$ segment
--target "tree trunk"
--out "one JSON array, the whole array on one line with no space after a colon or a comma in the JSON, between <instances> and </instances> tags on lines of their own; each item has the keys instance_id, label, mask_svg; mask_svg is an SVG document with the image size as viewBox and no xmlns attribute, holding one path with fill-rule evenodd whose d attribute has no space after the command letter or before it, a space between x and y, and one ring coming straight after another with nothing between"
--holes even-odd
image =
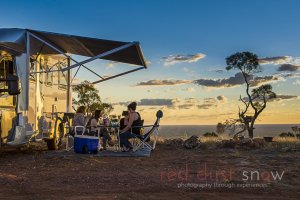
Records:
<instances>
[{"instance_id":1,"label":"tree trunk","mask_svg":"<svg viewBox=\"0 0 300 200\"><path fill-rule=\"evenodd\" d=\"M254 133L253 128L249 127L251 128L248 128L248 134L249 138L253 138Z\"/></svg>"}]
</instances>

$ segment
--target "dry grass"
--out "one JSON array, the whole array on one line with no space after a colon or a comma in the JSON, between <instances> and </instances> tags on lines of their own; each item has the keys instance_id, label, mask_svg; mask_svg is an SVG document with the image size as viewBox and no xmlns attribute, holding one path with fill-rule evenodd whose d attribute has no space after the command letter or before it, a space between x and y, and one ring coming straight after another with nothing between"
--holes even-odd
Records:
<instances>
[{"instance_id":1,"label":"dry grass","mask_svg":"<svg viewBox=\"0 0 300 200\"><path fill-rule=\"evenodd\" d=\"M254 148L262 148L272 150L295 151L300 151L300 139L299 139L295 137L294 138L290 137L274 137L272 142L264 142L264 138L254 138L253 142L257 143L258 142L260 144L255 147L251 147ZM222 135L218 137L199 137L199 142L201 145L200 147L204 149L216 149L221 147L222 141L232 139L232 137L226 135ZM171 140L181 140L183 141L187 139L187 138L167 139L165 139L161 137L158 138L158 143L162 143L160 144L166 143L164 142L170 143Z\"/></svg>"},{"instance_id":2,"label":"dry grass","mask_svg":"<svg viewBox=\"0 0 300 200\"><path fill-rule=\"evenodd\" d=\"M274 139L273 137L273 142L270 144L274 147L279 149L288 148L296 150L300 150L300 139L299 139L295 137L275 137Z\"/></svg>"},{"instance_id":3,"label":"dry grass","mask_svg":"<svg viewBox=\"0 0 300 200\"><path fill-rule=\"evenodd\" d=\"M158 135L157 142L158 144L162 144L166 141L165 140L163 137L159 136Z\"/></svg>"}]
</instances>

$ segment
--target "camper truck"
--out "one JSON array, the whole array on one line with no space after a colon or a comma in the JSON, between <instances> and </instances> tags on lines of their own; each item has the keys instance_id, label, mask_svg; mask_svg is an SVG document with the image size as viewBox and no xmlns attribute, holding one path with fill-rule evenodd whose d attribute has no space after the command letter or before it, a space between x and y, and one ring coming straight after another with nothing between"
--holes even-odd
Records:
<instances>
[{"instance_id":1,"label":"camper truck","mask_svg":"<svg viewBox=\"0 0 300 200\"><path fill-rule=\"evenodd\" d=\"M74 80L80 69L85 69L99 79L91 83L96 84L143 69L147 68L140 46L138 42L124 42L92 38L48 32L27 29L5 28L0 28L0 148L4 146L10 146L19 147L33 141L46 141L49 150L53 150L57 149L62 139L68 132L70 125L72 116L74 115L72 107L72 86L74 86ZM104 77L84 64L100 59L129 64L133 68L118 74ZM85 59L79 61L74 59L75 55L84 56Z\"/></svg>"}]
</instances>

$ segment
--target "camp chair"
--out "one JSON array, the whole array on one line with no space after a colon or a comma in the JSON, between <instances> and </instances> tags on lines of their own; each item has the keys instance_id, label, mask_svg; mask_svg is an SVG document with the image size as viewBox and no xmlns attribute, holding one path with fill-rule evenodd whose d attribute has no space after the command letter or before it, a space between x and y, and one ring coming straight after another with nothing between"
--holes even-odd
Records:
<instances>
[{"instance_id":1,"label":"camp chair","mask_svg":"<svg viewBox=\"0 0 300 200\"><path fill-rule=\"evenodd\" d=\"M74 137L72 135L68 134L67 133L66 140L66 149L64 150L69 151L74 148Z\"/></svg>"},{"instance_id":2,"label":"camp chair","mask_svg":"<svg viewBox=\"0 0 300 200\"><path fill-rule=\"evenodd\" d=\"M159 132L158 131L160 120L163 116L163 113L160 109L158 112L157 110L156 116L157 118L154 124L155 125L141 126L139 127L143 128L152 127L148 132L143 135L138 135L134 134L133 136L135 140L133 147L133 150L134 152L145 147L150 150L154 150L155 149L158 136ZM153 145L150 144L150 136L153 135L154 137Z\"/></svg>"},{"instance_id":3,"label":"camp chair","mask_svg":"<svg viewBox=\"0 0 300 200\"><path fill-rule=\"evenodd\" d=\"M78 134L79 130L81 132L80 134L84 133L86 128L83 126L75 126L74 128L72 127L67 126L66 128L69 128L69 132L66 136L66 149L64 150L68 151L74 148L74 136ZM73 134L71 133L72 131L73 133Z\"/></svg>"}]
</instances>

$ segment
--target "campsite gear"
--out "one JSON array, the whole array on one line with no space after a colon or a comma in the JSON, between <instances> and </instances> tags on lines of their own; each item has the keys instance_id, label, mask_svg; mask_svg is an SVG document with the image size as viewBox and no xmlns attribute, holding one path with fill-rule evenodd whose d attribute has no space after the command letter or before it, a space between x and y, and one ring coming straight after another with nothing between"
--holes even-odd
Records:
<instances>
[{"instance_id":1,"label":"campsite gear","mask_svg":"<svg viewBox=\"0 0 300 200\"><path fill-rule=\"evenodd\" d=\"M74 151L77 153L82 153L84 154L89 153L93 153L97 154L100 148L99 131L98 134L95 136L89 135L84 126L76 126L75 128L74 147Z\"/></svg>"},{"instance_id":2,"label":"campsite gear","mask_svg":"<svg viewBox=\"0 0 300 200\"><path fill-rule=\"evenodd\" d=\"M158 130L160 122L160 120L163 116L163 113L160 109L156 114L156 118L157 118L154 124L155 125L146 126L142 126L142 128L152 127L148 132L143 135L139 135L133 134L133 136L135 139L134 145L133 147L133 151L136 151L142 148L148 148L149 150L153 150L155 149L158 136L159 133ZM155 136L154 137L153 145L151 145L149 144L151 135Z\"/></svg>"},{"instance_id":3,"label":"campsite gear","mask_svg":"<svg viewBox=\"0 0 300 200\"><path fill-rule=\"evenodd\" d=\"M65 120L62 120L64 114L72 112L72 82L77 75L79 70L83 68L87 69L100 79L91 83L95 84L115 78L143 69L147 68L147 66L138 42L126 42L107 40L55 33L27 29L7 28L0 28L0 97L4 103L0 105L0 146L4 144L19 147L33 141L43 140L47 142L48 148L50 150L58 149L61 139L67 135L66 127ZM97 59L101 59L130 64L138 66L128 71L108 77L104 77L84 65ZM88 59L79 62L72 57L74 55L84 56ZM72 69L77 70L72 77ZM69 121L68 128L73 124Z\"/></svg>"}]
</instances>

